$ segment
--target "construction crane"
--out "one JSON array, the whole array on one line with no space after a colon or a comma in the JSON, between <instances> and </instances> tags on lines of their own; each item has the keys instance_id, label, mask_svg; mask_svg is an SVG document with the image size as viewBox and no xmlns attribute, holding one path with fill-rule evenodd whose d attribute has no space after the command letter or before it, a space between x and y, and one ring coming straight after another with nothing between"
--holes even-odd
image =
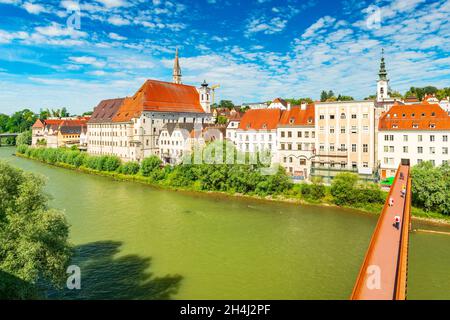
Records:
<instances>
[{"instance_id":1,"label":"construction crane","mask_svg":"<svg viewBox=\"0 0 450 320\"><path fill-rule=\"evenodd\" d=\"M211 86L212 94L212 105L214 105L215 101L215 90L220 88L220 85L218 84L214 85Z\"/></svg>"}]
</instances>

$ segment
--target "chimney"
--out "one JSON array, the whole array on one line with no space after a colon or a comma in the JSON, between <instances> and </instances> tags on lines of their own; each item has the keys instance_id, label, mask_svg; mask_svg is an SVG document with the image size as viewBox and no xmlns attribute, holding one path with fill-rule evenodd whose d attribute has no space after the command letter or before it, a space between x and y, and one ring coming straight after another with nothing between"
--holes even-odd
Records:
<instances>
[{"instance_id":1,"label":"chimney","mask_svg":"<svg viewBox=\"0 0 450 320\"><path fill-rule=\"evenodd\" d=\"M301 110L306 110L307 106L307 103L303 101L301 103Z\"/></svg>"},{"instance_id":2,"label":"chimney","mask_svg":"<svg viewBox=\"0 0 450 320\"><path fill-rule=\"evenodd\" d=\"M287 104L287 109L288 111L291 110L291 104L289 101Z\"/></svg>"}]
</instances>

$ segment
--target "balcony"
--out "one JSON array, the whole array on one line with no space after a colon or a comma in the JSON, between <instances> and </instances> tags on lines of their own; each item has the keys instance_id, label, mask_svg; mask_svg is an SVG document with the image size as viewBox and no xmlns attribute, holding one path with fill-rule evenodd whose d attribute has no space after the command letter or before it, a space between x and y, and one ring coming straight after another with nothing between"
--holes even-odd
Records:
<instances>
[{"instance_id":1,"label":"balcony","mask_svg":"<svg viewBox=\"0 0 450 320\"><path fill-rule=\"evenodd\" d=\"M348 156L348 149L338 149L334 151L321 151L319 150L316 154L317 157L332 157L347 158Z\"/></svg>"}]
</instances>

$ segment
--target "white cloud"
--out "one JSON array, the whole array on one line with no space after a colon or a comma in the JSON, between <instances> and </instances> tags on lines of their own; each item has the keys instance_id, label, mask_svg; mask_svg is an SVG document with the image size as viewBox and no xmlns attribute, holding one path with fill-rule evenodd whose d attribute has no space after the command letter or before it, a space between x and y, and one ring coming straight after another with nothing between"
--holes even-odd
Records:
<instances>
[{"instance_id":1,"label":"white cloud","mask_svg":"<svg viewBox=\"0 0 450 320\"><path fill-rule=\"evenodd\" d=\"M248 24L246 28L246 34L248 35L254 33L262 32L265 34L273 34L278 33L284 30L286 26L288 21L279 17L272 18L267 20L268 19L264 18L255 18L251 20Z\"/></svg>"},{"instance_id":2,"label":"white cloud","mask_svg":"<svg viewBox=\"0 0 450 320\"><path fill-rule=\"evenodd\" d=\"M36 15L46 11L46 10L42 5L29 2L25 2L22 6L28 13L32 14L36 14Z\"/></svg>"},{"instance_id":3,"label":"white cloud","mask_svg":"<svg viewBox=\"0 0 450 320\"><path fill-rule=\"evenodd\" d=\"M123 36L121 36L116 33L111 32L111 33L108 34L109 38L113 40L122 41L127 40L127 38Z\"/></svg>"},{"instance_id":4,"label":"white cloud","mask_svg":"<svg viewBox=\"0 0 450 320\"><path fill-rule=\"evenodd\" d=\"M69 57L69 60L72 62L79 64L85 65L89 65L94 67L101 68L105 66L107 64L103 61L99 61L97 58L88 56L80 56L78 57Z\"/></svg>"},{"instance_id":5,"label":"white cloud","mask_svg":"<svg viewBox=\"0 0 450 320\"><path fill-rule=\"evenodd\" d=\"M304 38L308 38L312 37L317 33L323 31L321 32L325 31L323 29L328 27L332 25L336 22L335 18L328 16L326 16L321 18L307 29L306 30L303 34L302 37Z\"/></svg>"},{"instance_id":6,"label":"white cloud","mask_svg":"<svg viewBox=\"0 0 450 320\"><path fill-rule=\"evenodd\" d=\"M107 21L112 24L116 26L120 26L129 25L130 23L130 21L124 18L117 15L115 15L110 17L109 17Z\"/></svg>"},{"instance_id":7,"label":"white cloud","mask_svg":"<svg viewBox=\"0 0 450 320\"><path fill-rule=\"evenodd\" d=\"M0 44L10 43L11 42L16 39L21 40L27 39L29 36L29 34L25 32L21 31L17 32L9 32L4 30L0 30Z\"/></svg>"},{"instance_id":8,"label":"white cloud","mask_svg":"<svg viewBox=\"0 0 450 320\"><path fill-rule=\"evenodd\" d=\"M87 33L82 31L81 31L61 25L57 23L53 22L51 25L43 27L36 27L35 29L39 34L50 37L65 37L78 38L87 37Z\"/></svg>"},{"instance_id":9,"label":"white cloud","mask_svg":"<svg viewBox=\"0 0 450 320\"><path fill-rule=\"evenodd\" d=\"M104 5L105 7L109 8L126 7L131 5L126 1L124 0L95 0L98 2Z\"/></svg>"}]
</instances>

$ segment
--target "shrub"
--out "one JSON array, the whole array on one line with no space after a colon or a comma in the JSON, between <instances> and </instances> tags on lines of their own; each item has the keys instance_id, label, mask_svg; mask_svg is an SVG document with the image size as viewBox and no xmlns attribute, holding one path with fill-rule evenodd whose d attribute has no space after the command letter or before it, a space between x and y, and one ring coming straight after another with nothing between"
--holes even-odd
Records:
<instances>
[{"instance_id":1,"label":"shrub","mask_svg":"<svg viewBox=\"0 0 450 320\"><path fill-rule=\"evenodd\" d=\"M85 158L86 160L87 155L86 153L80 152L73 160L73 164L75 167L79 167L83 165L85 162Z\"/></svg>"},{"instance_id":2,"label":"shrub","mask_svg":"<svg viewBox=\"0 0 450 320\"><path fill-rule=\"evenodd\" d=\"M19 134L16 139L16 144L17 146L24 145L31 145L32 141L32 133L30 129Z\"/></svg>"},{"instance_id":3,"label":"shrub","mask_svg":"<svg viewBox=\"0 0 450 320\"><path fill-rule=\"evenodd\" d=\"M312 183L310 186L310 197L313 199L319 200L323 198L325 195L326 188L325 187L322 182L322 179L320 178L314 178L312 179Z\"/></svg>"},{"instance_id":4,"label":"shrub","mask_svg":"<svg viewBox=\"0 0 450 320\"><path fill-rule=\"evenodd\" d=\"M94 156L89 156L89 155L85 157L83 164L85 167L96 170L97 166L97 161L98 157Z\"/></svg>"},{"instance_id":5,"label":"shrub","mask_svg":"<svg viewBox=\"0 0 450 320\"><path fill-rule=\"evenodd\" d=\"M20 154L25 154L27 152L28 146L24 144L22 144L18 146L16 150L17 153Z\"/></svg>"},{"instance_id":6,"label":"shrub","mask_svg":"<svg viewBox=\"0 0 450 320\"><path fill-rule=\"evenodd\" d=\"M338 205L342 205L351 204L355 203L356 199L354 190L356 184L358 180L358 175L351 173L340 173L333 179L330 190L333 197L333 201Z\"/></svg>"},{"instance_id":7,"label":"shrub","mask_svg":"<svg viewBox=\"0 0 450 320\"><path fill-rule=\"evenodd\" d=\"M442 165L439 167L435 167L429 162L422 162L412 168L412 187L413 203L418 206L425 209L427 211L433 210L445 214L450 214L450 165L446 164Z\"/></svg>"},{"instance_id":8,"label":"shrub","mask_svg":"<svg viewBox=\"0 0 450 320\"><path fill-rule=\"evenodd\" d=\"M154 172L154 171L159 170L162 163L161 159L156 156L151 156L149 157L144 159L141 164L141 171L142 175L146 177L150 177Z\"/></svg>"},{"instance_id":9,"label":"shrub","mask_svg":"<svg viewBox=\"0 0 450 320\"><path fill-rule=\"evenodd\" d=\"M138 162L135 162L131 161L123 164L118 168L118 172L127 175L134 175L138 173L140 169L140 166Z\"/></svg>"},{"instance_id":10,"label":"shrub","mask_svg":"<svg viewBox=\"0 0 450 320\"><path fill-rule=\"evenodd\" d=\"M106 156L106 157L102 165L102 170L111 172L117 170L121 164L121 159L116 156Z\"/></svg>"}]
</instances>

